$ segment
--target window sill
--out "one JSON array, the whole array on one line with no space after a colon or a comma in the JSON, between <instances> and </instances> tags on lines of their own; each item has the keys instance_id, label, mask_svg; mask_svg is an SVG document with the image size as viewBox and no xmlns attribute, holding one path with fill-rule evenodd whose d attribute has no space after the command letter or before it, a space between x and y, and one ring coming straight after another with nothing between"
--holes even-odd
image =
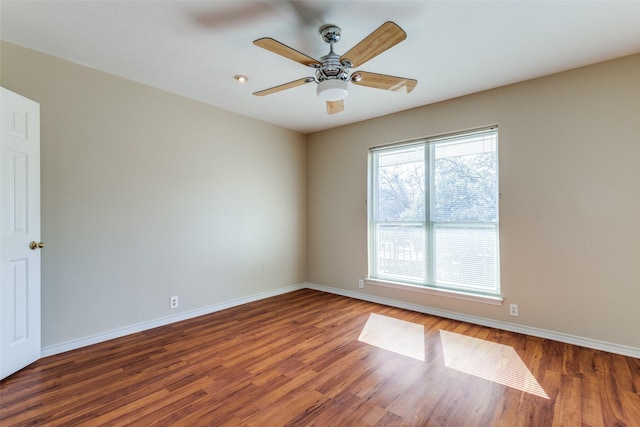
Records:
<instances>
[{"instance_id":1,"label":"window sill","mask_svg":"<svg viewBox=\"0 0 640 427\"><path fill-rule=\"evenodd\" d=\"M367 278L364 282L368 285L380 286L385 287L399 289L414 292L423 293L445 297L493 305L502 306L503 298L496 296L490 296L443 289L437 289L420 286L388 281L377 279Z\"/></svg>"}]
</instances>

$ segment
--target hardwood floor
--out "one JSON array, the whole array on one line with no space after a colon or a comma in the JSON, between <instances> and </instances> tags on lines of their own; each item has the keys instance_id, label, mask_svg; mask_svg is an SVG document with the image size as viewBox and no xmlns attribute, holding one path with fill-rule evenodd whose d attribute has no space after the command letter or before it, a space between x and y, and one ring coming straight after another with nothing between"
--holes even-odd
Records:
<instances>
[{"instance_id":1,"label":"hardwood floor","mask_svg":"<svg viewBox=\"0 0 640 427\"><path fill-rule=\"evenodd\" d=\"M29 425L246 426L546 426L640 426L640 359L631 358L310 290L301 290L42 359L0 382L0 423L1 427ZM383 316L424 326L424 361L357 340L373 312L378 323L367 328L367 340L384 340L384 331L375 332ZM387 335L402 346L405 329L413 331L416 326L395 322L401 328Z\"/></svg>"}]
</instances>

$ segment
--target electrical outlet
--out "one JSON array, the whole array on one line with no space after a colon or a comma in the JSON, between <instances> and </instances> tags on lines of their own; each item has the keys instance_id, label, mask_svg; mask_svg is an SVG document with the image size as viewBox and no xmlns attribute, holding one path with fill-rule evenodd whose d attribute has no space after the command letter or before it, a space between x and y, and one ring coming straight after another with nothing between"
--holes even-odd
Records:
<instances>
[{"instance_id":1,"label":"electrical outlet","mask_svg":"<svg viewBox=\"0 0 640 427\"><path fill-rule=\"evenodd\" d=\"M510 304L510 315L513 316L518 316L518 305L516 304Z\"/></svg>"},{"instance_id":2,"label":"electrical outlet","mask_svg":"<svg viewBox=\"0 0 640 427\"><path fill-rule=\"evenodd\" d=\"M178 300L178 296L174 296L170 297L170 308L173 309L178 308L179 304Z\"/></svg>"},{"instance_id":3,"label":"electrical outlet","mask_svg":"<svg viewBox=\"0 0 640 427\"><path fill-rule=\"evenodd\" d=\"M358 282L358 287L360 288L364 288L364 281L363 279L359 279Z\"/></svg>"}]
</instances>

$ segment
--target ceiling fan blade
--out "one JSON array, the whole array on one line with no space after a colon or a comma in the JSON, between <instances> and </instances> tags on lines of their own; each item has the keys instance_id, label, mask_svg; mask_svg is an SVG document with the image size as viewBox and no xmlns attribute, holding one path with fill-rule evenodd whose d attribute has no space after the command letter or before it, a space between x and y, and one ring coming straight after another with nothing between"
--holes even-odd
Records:
<instances>
[{"instance_id":1,"label":"ceiling fan blade","mask_svg":"<svg viewBox=\"0 0 640 427\"><path fill-rule=\"evenodd\" d=\"M252 93L254 95L259 96L263 96L267 95L288 89L306 84L314 81L314 79L310 77L307 77L300 79L280 85L267 89Z\"/></svg>"},{"instance_id":2,"label":"ceiling fan blade","mask_svg":"<svg viewBox=\"0 0 640 427\"><path fill-rule=\"evenodd\" d=\"M327 113L329 114L333 114L341 112L344 110L344 102L343 100L339 100L337 101L326 101Z\"/></svg>"},{"instance_id":3,"label":"ceiling fan blade","mask_svg":"<svg viewBox=\"0 0 640 427\"><path fill-rule=\"evenodd\" d=\"M357 71L352 76L351 80L353 84L403 93L408 93L412 91L417 84L417 80L387 75L361 71Z\"/></svg>"},{"instance_id":4,"label":"ceiling fan blade","mask_svg":"<svg viewBox=\"0 0 640 427\"><path fill-rule=\"evenodd\" d=\"M290 47L279 42L273 38L265 37L254 41L253 44L260 47L304 65L313 67L322 65L318 61Z\"/></svg>"},{"instance_id":5,"label":"ceiling fan blade","mask_svg":"<svg viewBox=\"0 0 640 427\"><path fill-rule=\"evenodd\" d=\"M387 21L341 57L340 61L347 60L350 62L352 67L357 67L404 40L407 36L405 32L396 24L390 21Z\"/></svg>"}]
</instances>

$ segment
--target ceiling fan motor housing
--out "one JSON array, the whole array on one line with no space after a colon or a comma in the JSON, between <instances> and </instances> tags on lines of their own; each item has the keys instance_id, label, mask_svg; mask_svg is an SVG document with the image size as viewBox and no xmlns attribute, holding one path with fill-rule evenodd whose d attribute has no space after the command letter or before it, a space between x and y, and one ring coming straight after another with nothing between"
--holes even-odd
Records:
<instances>
[{"instance_id":1,"label":"ceiling fan motor housing","mask_svg":"<svg viewBox=\"0 0 640 427\"><path fill-rule=\"evenodd\" d=\"M321 66L316 69L316 77L319 82L326 80L340 80L347 81L349 78L349 69L340 62L340 57L332 51L328 54L320 58Z\"/></svg>"}]
</instances>

